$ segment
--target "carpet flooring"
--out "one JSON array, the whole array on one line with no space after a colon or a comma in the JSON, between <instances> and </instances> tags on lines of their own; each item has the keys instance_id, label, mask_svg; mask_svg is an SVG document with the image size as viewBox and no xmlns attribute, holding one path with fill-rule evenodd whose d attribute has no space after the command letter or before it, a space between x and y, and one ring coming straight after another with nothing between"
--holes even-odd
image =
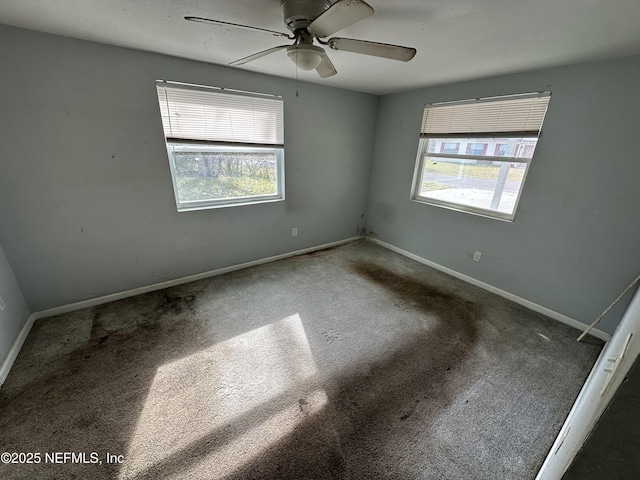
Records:
<instances>
[{"instance_id":1,"label":"carpet flooring","mask_svg":"<svg viewBox=\"0 0 640 480\"><path fill-rule=\"evenodd\" d=\"M353 243L37 321L0 392L0 452L31 453L31 464L26 456L12 456L18 463L0 464L1 479L329 479L534 479L603 344L590 336L585 343L576 343L577 330L363 240Z\"/></svg>"}]
</instances>

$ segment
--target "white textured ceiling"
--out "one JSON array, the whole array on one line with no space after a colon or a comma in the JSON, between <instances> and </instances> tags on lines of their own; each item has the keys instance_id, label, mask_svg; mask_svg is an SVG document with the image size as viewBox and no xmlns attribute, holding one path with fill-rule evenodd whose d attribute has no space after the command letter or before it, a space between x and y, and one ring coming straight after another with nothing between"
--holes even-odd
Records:
<instances>
[{"instance_id":1,"label":"white textured ceiling","mask_svg":"<svg viewBox=\"0 0 640 480\"><path fill-rule=\"evenodd\" d=\"M376 10L373 16L339 32L339 36L415 47L419 51L413 60L406 63L343 52L327 50L339 74L331 78L320 79L315 72L298 72L301 80L377 94L385 94L426 86L533 69L636 54L640 54L640 0L366 0ZM182 18L188 14L287 32L278 0L1 0L0 5L0 23L71 37L154 52L223 65L266 48L287 43L286 39L247 30L188 22ZM296 75L294 66L282 51L237 68L292 78Z\"/></svg>"}]
</instances>

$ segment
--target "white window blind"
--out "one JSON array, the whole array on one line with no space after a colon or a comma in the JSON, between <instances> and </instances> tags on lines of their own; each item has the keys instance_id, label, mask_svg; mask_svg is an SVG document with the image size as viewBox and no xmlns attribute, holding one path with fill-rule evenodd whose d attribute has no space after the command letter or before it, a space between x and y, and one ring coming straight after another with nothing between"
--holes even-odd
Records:
<instances>
[{"instance_id":1,"label":"white window blind","mask_svg":"<svg viewBox=\"0 0 640 480\"><path fill-rule=\"evenodd\" d=\"M156 84L165 136L169 140L207 141L223 143L244 143L249 144L283 146L284 140L283 101L282 97L246 93L189 85L176 84L160 80Z\"/></svg>"},{"instance_id":2,"label":"white window blind","mask_svg":"<svg viewBox=\"0 0 640 480\"><path fill-rule=\"evenodd\" d=\"M429 136L445 134L445 135L490 136L497 133L506 133L537 136L541 128L550 98L550 91L541 93L487 98L474 100L427 105L424 111L421 133Z\"/></svg>"}]
</instances>

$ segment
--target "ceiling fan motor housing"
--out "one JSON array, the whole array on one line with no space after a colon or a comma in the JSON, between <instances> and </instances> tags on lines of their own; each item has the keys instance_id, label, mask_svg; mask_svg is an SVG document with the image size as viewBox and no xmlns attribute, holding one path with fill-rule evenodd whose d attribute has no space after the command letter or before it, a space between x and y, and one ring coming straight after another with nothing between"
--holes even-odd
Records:
<instances>
[{"instance_id":1,"label":"ceiling fan motor housing","mask_svg":"<svg viewBox=\"0 0 640 480\"><path fill-rule=\"evenodd\" d=\"M329 0L281 0L281 7L283 11L285 22L290 31L294 32L300 29L305 29L319 16L331 6L333 2Z\"/></svg>"}]
</instances>

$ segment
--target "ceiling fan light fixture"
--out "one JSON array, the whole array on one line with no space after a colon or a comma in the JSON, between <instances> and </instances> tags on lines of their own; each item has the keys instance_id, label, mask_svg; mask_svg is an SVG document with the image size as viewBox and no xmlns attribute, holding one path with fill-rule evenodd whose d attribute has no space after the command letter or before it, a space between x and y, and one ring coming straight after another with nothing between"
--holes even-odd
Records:
<instances>
[{"instance_id":1,"label":"ceiling fan light fixture","mask_svg":"<svg viewBox=\"0 0 640 480\"><path fill-rule=\"evenodd\" d=\"M323 49L316 46L305 44L294 44L287 48L287 55L291 60L299 69L307 71L315 69L319 66L325 53Z\"/></svg>"}]
</instances>

